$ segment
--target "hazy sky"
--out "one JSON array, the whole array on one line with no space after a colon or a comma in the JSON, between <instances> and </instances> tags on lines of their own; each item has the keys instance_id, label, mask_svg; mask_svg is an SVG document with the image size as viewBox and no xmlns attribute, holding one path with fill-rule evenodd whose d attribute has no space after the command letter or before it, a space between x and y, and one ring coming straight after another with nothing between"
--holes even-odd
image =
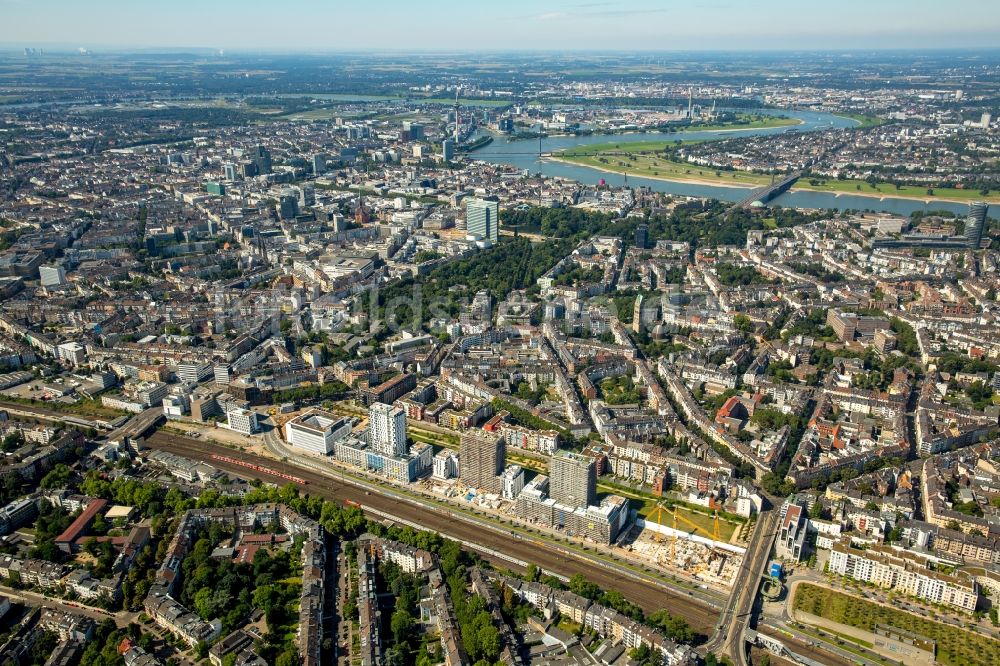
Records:
<instances>
[{"instance_id":1,"label":"hazy sky","mask_svg":"<svg viewBox=\"0 0 1000 666\"><path fill-rule=\"evenodd\" d=\"M564 49L587 50L782 49L1000 47L1000 0L745 0L586 0L574 1L489 0L0 0L0 44L11 46L207 47L246 50L476 50Z\"/></svg>"}]
</instances>

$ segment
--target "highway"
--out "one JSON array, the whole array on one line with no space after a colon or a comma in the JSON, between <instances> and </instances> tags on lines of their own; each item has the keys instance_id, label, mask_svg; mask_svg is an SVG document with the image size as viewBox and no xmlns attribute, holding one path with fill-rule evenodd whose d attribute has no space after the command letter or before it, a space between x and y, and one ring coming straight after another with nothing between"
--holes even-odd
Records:
<instances>
[{"instance_id":1,"label":"highway","mask_svg":"<svg viewBox=\"0 0 1000 666\"><path fill-rule=\"evenodd\" d=\"M724 608L715 632L704 648L708 651L729 656L737 664L746 666L746 655L744 641L744 632L748 626L764 569L771 551L780 517L779 512L772 508L761 512L745 556L736 577L737 582Z\"/></svg>"},{"instance_id":2,"label":"highway","mask_svg":"<svg viewBox=\"0 0 1000 666\"><path fill-rule=\"evenodd\" d=\"M617 590L648 613L665 608L686 620L694 630L707 635L711 632L718 616L716 609L686 594L674 591L654 579L640 578L638 574L610 564L604 565L536 538L489 526L461 514L422 504L382 486L370 492L356 485L357 481L339 476L333 467L326 475L296 463L282 462L247 453L239 453L237 457L248 463L275 468L303 479L307 484L302 491L341 503L348 499L374 511L376 516L389 515L405 523L414 524L460 541L478 545L487 558L509 567L509 558L525 563L533 563L548 572L566 577L579 573L604 589ZM234 455L231 449L169 433L157 432L145 440L148 446L205 462L239 476L274 482L274 477L254 470L212 459L212 454ZM497 556L487 557L491 551Z\"/></svg>"}]
</instances>

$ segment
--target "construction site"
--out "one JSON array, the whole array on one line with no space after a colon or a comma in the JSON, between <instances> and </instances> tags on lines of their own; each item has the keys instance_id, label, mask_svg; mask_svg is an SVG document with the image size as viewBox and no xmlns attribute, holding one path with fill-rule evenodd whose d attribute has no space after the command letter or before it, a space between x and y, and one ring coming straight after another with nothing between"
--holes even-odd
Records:
<instances>
[{"instance_id":1,"label":"construction site","mask_svg":"<svg viewBox=\"0 0 1000 666\"><path fill-rule=\"evenodd\" d=\"M623 546L638 556L672 572L697 580L715 589L726 591L733 586L745 549L724 539L721 521L717 512L713 517L711 531L687 518L676 506L669 508L660 502L646 520L637 522L621 542ZM742 529L732 535L732 540L741 536ZM752 527L748 524L743 528L752 531Z\"/></svg>"}]
</instances>

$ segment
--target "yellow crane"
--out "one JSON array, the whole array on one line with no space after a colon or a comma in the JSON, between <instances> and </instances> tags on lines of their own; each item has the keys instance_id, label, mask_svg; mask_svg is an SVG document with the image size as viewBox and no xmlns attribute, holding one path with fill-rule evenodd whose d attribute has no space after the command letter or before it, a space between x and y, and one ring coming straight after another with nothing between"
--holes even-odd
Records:
<instances>
[{"instance_id":1,"label":"yellow crane","mask_svg":"<svg viewBox=\"0 0 1000 666\"><path fill-rule=\"evenodd\" d=\"M722 541L720 518L717 509L713 514L713 529L712 534L679 513L675 504L671 509L673 533L671 537L671 562L676 562L676 548L678 528L678 521L682 522L695 533L699 533L704 536L718 542ZM665 508L663 502L659 502L650 517L659 525L663 527L662 516ZM663 533L657 532L653 539L662 544L663 540Z\"/></svg>"}]
</instances>

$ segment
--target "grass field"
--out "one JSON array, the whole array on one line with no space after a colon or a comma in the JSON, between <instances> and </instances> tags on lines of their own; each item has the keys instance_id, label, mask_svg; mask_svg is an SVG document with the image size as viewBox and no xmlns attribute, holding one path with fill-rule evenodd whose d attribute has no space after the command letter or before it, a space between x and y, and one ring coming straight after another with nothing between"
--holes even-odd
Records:
<instances>
[{"instance_id":1,"label":"grass field","mask_svg":"<svg viewBox=\"0 0 1000 666\"><path fill-rule=\"evenodd\" d=\"M618 149L612 148L607 152L596 154L591 146L585 154L580 150L557 153L556 158L572 163L618 173L627 173L640 176L682 181L702 181L726 185L749 187L756 187L770 183L770 179L767 175L733 171L717 171L713 169L667 159L651 151L662 149L665 143L647 145L645 141L638 144L618 144L625 147Z\"/></svg>"},{"instance_id":2,"label":"grass field","mask_svg":"<svg viewBox=\"0 0 1000 666\"><path fill-rule=\"evenodd\" d=\"M995 666L998 647L994 640L986 636L922 618L918 616L815 585L799 584L793 602L796 609L850 626L872 631L877 624L888 625L929 638L937 643L936 660L947 666Z\"/></svg>"},{"instance_id":3,"label":"grass field","mask_svg":"<svg viewBox=\"0 0 1000 666\"><path fill-rule=\"evenodd\" d=\"M770 183L770 176L739 171L726 171L665 159L659 152L672 142L626 142L599 144L567 150L555 154L555 158L576 164L618 173L680 181L702 181L725 186L758 187ZM817 180L815 186L805 179L798 181L791 189L854 195L915 199L923 201L984 201L1000 204L1000 192L984 196L977 190L946 188L931 189L914 186L896 186L888 183L870 184L864 181L852 180Z\"/></svg>"},{"instance_id":4,"label":"grass field","mask_svg":"<svg viewBox=\"0 0 1000 666\"><path fill-rule=\"evenodd\" d=\"M677 505L677 512L678 516L677 529L708 538L714 538L714 517ZM655 509L660 499L645 499L638 512L640 516L651 522L656 522ZM721 541L730 542L735 531L741 526L720 518L720 527ZM667 527L673 527L673 521L672 510L665 508L660 518L660 523ZM692 524L700 529L695 530Z\"/></svg>"},{"instance_id":5,"label":"grass field","mask_svg":"<svg viewBox=\"0 0 1000 666\"><path fill-rule=\"evenodd\" d=\"M873 186L864 181L852 180L827 180L819 181L817 185L810 184L808 180L800 180L793 186L792 190L804 190L850 194L855 195L875 195L916 199L933 201L938 200L956 200L963 201L984 200L992 202L1000 202L1000 193L991 194L984 197L979 190L946 188L933 188L928 194L928 188L915 186L901 186L898 190L894 185L887 183L880 183Z\"/></svg>"},{"instance_id":6,"label":"grass field","mask_svg":"<svg viewBox=\"0 0 1000 666\"><path fill-rule=\"evenodd\" d=\"M852 119L860 124L856 127L860 129L865 129L878 126L885 123L885 120L876 116L863 114L843 113L838 113L833 115L835 115L839 117Z\"/></svg>"}]
</instances>

